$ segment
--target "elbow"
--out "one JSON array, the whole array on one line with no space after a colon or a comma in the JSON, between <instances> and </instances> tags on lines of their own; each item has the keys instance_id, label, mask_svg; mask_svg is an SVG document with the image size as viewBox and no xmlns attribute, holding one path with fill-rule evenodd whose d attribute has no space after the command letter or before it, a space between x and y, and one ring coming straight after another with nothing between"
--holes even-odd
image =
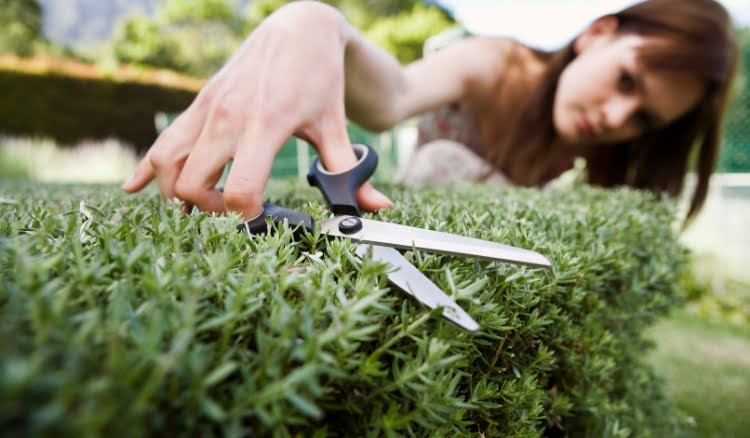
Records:
<instances>
[{"instance_id":1,"label":"elbow","mask_svg":"<svg viewBox=\"0 0 750 438\"><path fill-rule=\"evenodd\" d=\"M412 115L408 113L403 91L400 86L395 87L386 87L382 90L376 91L369 89L364 93L347 93L345 103L347 117L352 121L368 131L375 132L383 132L391 129Z\"/></svg>"},{"instance_id":2,"label":"elbow","mask_svg":"<svg viewBox=\"0 0 750 438\"><path fill-rule=\"evenodd\" d=\"M375 117L365 123L360 124L362 127L370 131L378 133L387 131L391 129L401 121L394 117L389 114L384 114L380 117Z\"/></svg>"},{"instance_id":3,"label":"elbow","mask_svg":"<svg viewBox=\"0 0 750 438\"><path fill-rule=\"evenodd\" d=\"M327 4L318 1L308 0L302 0L285 4L281 6L278 10L288 10L286 9L298 10L306 12L310 12L327 11L327 13L339 13L337 9Z\"/></svg>"},{"instance_id":4,"label":"elbow","mask_svg":"<svg viewBox=\"0 0 750 438\"><path fill-rule=\"evenodd\" d=\"M355 111L347 111L347 115L348 119L365 129L372 132L379 133L387 131L391 129L403 120L399 117L391 110L383 109L382 110L374 112L370 110L365 113L361 114Z\"/></svg>"},{"instance_id":5,"label":"elbow","mask_svg":"<svg viewBox=\"0 0 750 438\"><path fill-rule=\"evenodd\" d=\"M304 0L287 3L275 11L272 15L278 15L285 16L292 23L297 26L306 26L307 25L318 26L317 30L322 29L335 29L339 28L342 21L346 22L343 15L337 8L321 2L309 0Z\"/></svg>"}]
</instances>

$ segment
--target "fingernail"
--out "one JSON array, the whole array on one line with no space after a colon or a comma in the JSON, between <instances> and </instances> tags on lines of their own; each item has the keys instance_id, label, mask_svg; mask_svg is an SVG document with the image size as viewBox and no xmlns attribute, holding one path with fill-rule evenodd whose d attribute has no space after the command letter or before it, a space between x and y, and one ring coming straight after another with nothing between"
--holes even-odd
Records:
<instances>
[{"instance_id":1,"label":"fingernail","mask_svg":"<svg viewBox=\"0 0 750 438\"><path fill-rule=\"evenodd\" d=\"M133 180L134 176L130 176L122 185L121 188L125 190L131 183Z\"/></svg>"},{"instance_id":2,"label":"fingernail","mask_svg":"<svg viewBox=\"0 0 750 438\"><path fill-rule=\"evenodd\" d=\"M260 211L255 210L251 210L254 212L250 214L244 214L242 215L246 218L242 220L246 222L248 221L252 221L260 217L264 212L264 208L261 207Z\"/></svg>"},{"instance_id":3,"label":"fingernail","mask_svg":"<svg viewBox=\"0 0 750 438\"><path fill-rule=\"evenodd\" d=\"M393 203L391 199L379 191L378 190L374 190L377 197L379 201L385 204L388 204L388 206L393 206Z\"/></svg>"}]
</instances>

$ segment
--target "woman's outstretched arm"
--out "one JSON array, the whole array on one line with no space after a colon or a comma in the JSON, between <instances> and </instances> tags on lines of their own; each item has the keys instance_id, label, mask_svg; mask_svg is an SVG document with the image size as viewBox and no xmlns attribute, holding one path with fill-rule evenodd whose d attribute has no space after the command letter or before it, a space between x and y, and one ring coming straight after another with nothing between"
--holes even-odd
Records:
<instances>
[{"instance_id":1,"label":"woman's outstretched arm","mask_svg":"<svg viewBox=\"0 0 750 438\"><path fill-rule=\"evenodd\" d=\"M309 141L317 150L325 167L334 172L346 170L356 162L346 131L346 116L368 128L384 129L417 112L460 98L474 77L483 77L482 63L474 61L471 45L464 51L449 50L404 68L385 51L370 43L351 26L336 9L318 2L302 1L286 5L264 20L219 72L210 79L193 102L157 140L139 164L133 176L123 187L127 192L137 192L155 178L164 199L177 198L202 210L219 212L236 211L251 219L262 211L263 192L275 156L288 137L294 135ZM359 205L367 211L391 206L388 199L367 183L357 192ZM229 160L234 162L222 193L214 188Z\"/></svg>"}]
</instances>

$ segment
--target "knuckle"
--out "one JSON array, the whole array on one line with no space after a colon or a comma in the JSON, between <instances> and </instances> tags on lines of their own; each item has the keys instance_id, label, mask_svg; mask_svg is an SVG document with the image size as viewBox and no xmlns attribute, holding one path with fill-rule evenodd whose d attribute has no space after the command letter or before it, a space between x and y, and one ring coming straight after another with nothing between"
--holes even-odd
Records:
<instances>
[{"instance_id":1,"label":"knuckle","mask_svg":"<svg viewBox=\"0 0 750 438\"><path fill-rule=\"evenodd\" d=\"M226 207L231 210L241 210L250 206L257 206L262 205L263 199L263 195L261 191L259 191L247 188L242 188L235 185L227 184L223 190L223 199Z\"/></svg>"},{"instance_id":2,"label":"knuckle","mask_svg":"<svg viewBox=\"0 0 750 438\"><path fill-rule=\"evenodd\" d=\"M228 94L224 94L221 98L215 100L212 104L212 119L220 121L232 119L234 114L236 110L233 104L232 99Z\"/></svg>"},{"instance_id":3,"label":"knuckle","mask_svg":"<svg viewBox=\"0 0 750 438\"><path fill-rule=\"evenodd\" d=\"M235 105L231 98L227 97L216 100L212 103L208 123L206 126L214 136L220 136L228 134L235 127L241 126L237 123L239 119L238 115L242 108Z\"/></svg>"},{"instance_id":4,"label":"knuckle","mask_svg":"<svg viewBox=\"0 0 750 438\"><path fill-rule=\"evenodd\" d=\"M152 165L155 169L162 169L170 165L172 161L172 154L164 148L155 148L150 155L150 161Z\"/></svg>"},{"instance_id":5,"label":"knuckle","mask_svg":"<svg viewBox=\"0 0 750 438\"><path fill-rule=\"evenodd\" d=\"M187 144L191 139L179 129L177 129L173 126L169 126L165 131L160 134L156 144L155 153L168 156L171 155L172 151L183 145ZM161 159L166 158L162 156Z\"/></svg>"},{"instance_id":6,"label":"knuckle","mask_svg":"<svg viewBox=\"0 0 750 438\"><path fill-rule=\"evenodd\" d=\"M175 183L174 190L176 196L181 199L188 201L196 202L200 199L201 188L191 180L186 178L178 178Z\"/></svg>"},{"instance_id":7,"label":"knuckle","mask_svg":"<svg viewBox=\"0 0 750 438\"><path fill-rule=\"evenodd\" d=\"M216 92L215 79L212 79L209 83L204 86L198 93L193 102L191 106L194 106L200 108L205 108L209 107L214 100L217 93Z\"/></svg>"},{"instance_id":8,"label":"knuckle","mask_svg":"<svg viewBox=\"0 0 750 438\"><path fill-rule=\"evenodd\" d=\"M176 121L161 133L159 135L149 151L150 158L153 164L167 164L175 161L175 157L182 156L187 148L188 149L193 141L192 137L177 126ZM184 113L179 117L184 117Z\"/></svg>"}]
</instances>

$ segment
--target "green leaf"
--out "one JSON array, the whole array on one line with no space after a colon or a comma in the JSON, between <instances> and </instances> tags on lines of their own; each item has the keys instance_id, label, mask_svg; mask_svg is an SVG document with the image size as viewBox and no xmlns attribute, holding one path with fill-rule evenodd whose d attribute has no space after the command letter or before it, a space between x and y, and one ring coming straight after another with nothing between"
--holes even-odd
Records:
<instances>
[{"instance_id":1,"label":"green leaf","mask_svg":"<svg viewBox=\"0 0 750 438\"><path fill-rule=\"evenodd\" d=\"M235 371L238 367L237 363L233 362L228 362L219 366L210 373L206 377L204 381L204 387L208 388L213 386L226 378Z\"/></svg>"},{"instance_id":2,"label":"green leaf","mask_svg":"<svg viewBox=\"0 0 750 438\"><path fill-rule=\"evenodd\" d=\"M209 397L203 397L200 401L201 405L201 409L203 413L213 420L218 422L220 421L224 421L226 417L226 413L221 406Z\"/></svg>"}]
</instances>

